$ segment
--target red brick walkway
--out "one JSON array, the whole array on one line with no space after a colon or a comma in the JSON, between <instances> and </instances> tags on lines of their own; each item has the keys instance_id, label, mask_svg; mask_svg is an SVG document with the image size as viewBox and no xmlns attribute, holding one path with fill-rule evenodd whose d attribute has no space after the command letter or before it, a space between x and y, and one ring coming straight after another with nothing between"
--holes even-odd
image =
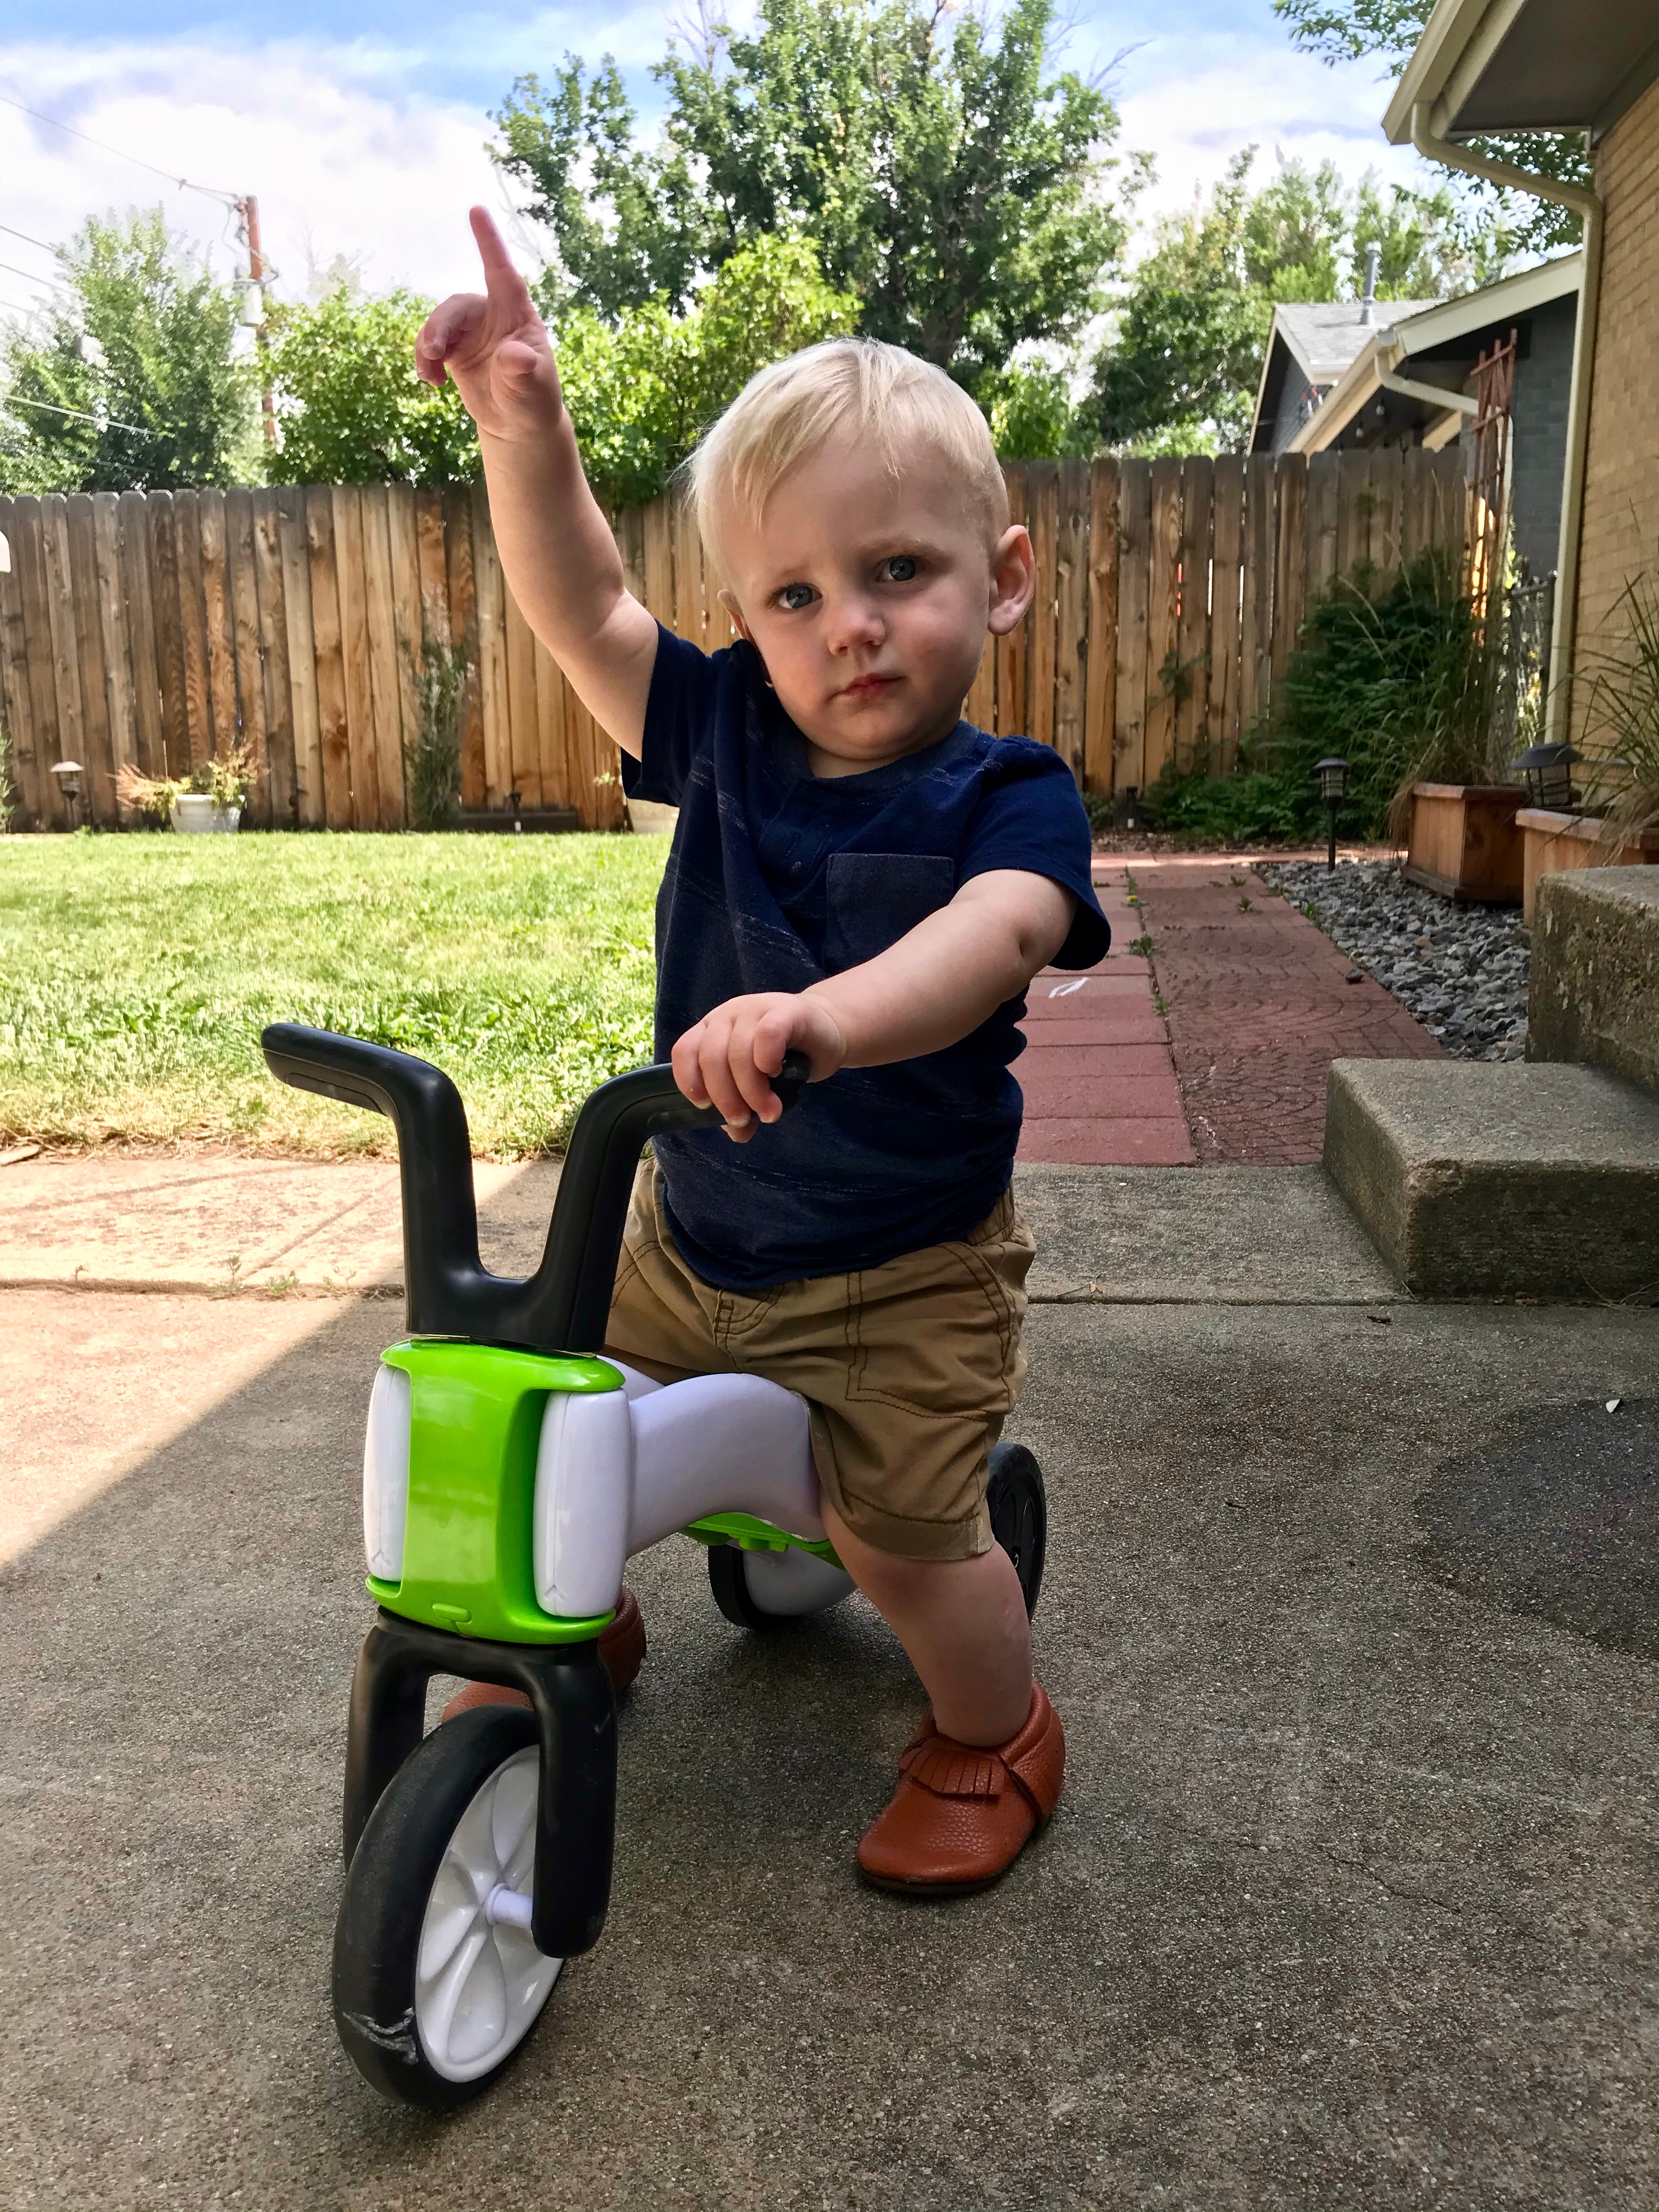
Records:
<instances>
[{"instance_id":1,"label":"red brick walkway","mask_svg":"<svg viewBox=\"0 0 1659 2212\"><path fill-rule=\"evenodd\" d=\"M1164 1021L1158 1012L1151 963L1127 949L1142 933L1137 910L1129 905L1122 868L1105 869L1096 864L1100 899L1112 929L1113 951L1085 974L1046 969L1030 984L1024 1032L1030 1042L1013 1069L1024 1093L1025 1115L1018 1155L1022 1160L1095 1164L1186 1165L1194 1162Z\"/></svg>"},{"instance_id":2,"label":"red brick walkway","mask_svg":"<svg viewBox=\"0 0 1659 2212\"><path fill-rule=\"evenodd\" d=\"M1295 1164L1316 1162L1322 1155L1327 1068L1334 1057L1423 1058L1443 1056L1439 1043L1396 1000L1368 976L1351 983L1352 963L1284 898L1273 896L1248 865L1201 855L1128 862L1152 945L1154 982L1163 1000L1184 1111L1199 1163Z\"/></svg>"},{"instance_id":3,"label":"red brick walkway","mask_svg":"<svg viewBox=\"0 0 1659 2212\"><path fill-rule=\"evenodd\" d=\"M1322 1156L1327 1066L1335 1057L1441 1057L1441 1047L1392 997L1368 978L1349 984L1350 963L1307 919L1267 890L1244 860L1184 855L1097 859L1096 881L1113 931L1114 952L1085 975L1044 970L1028 992L1027 1049L1014 1066L1027 1102L1020 1158L1085 1164L1305 1164ZM1127 948L1146 934L1152 939L1151 960Z\"/></svg>"}]
</instances>

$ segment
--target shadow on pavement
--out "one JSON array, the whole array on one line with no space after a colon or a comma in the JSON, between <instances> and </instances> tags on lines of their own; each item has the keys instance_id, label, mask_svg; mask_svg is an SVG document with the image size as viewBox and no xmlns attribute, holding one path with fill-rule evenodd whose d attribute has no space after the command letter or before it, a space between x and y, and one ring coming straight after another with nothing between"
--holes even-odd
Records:
<instances>
[{"instance_id":1,"label":"shadow on pavement","mask_svg":"<svg viewBox=\"0 0 1659 2212\"><path fill-rule=\"evenodd\" d=\"M598 1951L569 1969L521 2063L485 2103L440 2124L380 2104L337 2050L327 2008L345 1685L368 1615L356 1518L360 1425L376 1350L396 1329L385 1307L352 1306L222 1401L0 1576L5 1715L0 2198L7 2207L629 2207L1330 2206L1651 2207L1659 2172L1651 2130L1655 1667L1457 1594L1423 1573L1412 1499L1501 1420L1659 1386L1659 1320L1622 1311L1396 1308L1384 1327L1351 1308L1047 1307L1031 1316L1032 1382L1017 1428L1048 1467L1053 1522L1038 1657L1072 1743L1069 1791L1049 1832L995 1893L921 1908L855 1887L852 1844L884 1799L918 1702L902 1656L863 1607L762 1642L744 1639L714 1613L699 1553L671 1544L636 1565L653 1648L623 1723L619 1856L611 1923ZM109 1299L112 1325L143 1328L147 1301Z\"/></svg>"}]
</instances>

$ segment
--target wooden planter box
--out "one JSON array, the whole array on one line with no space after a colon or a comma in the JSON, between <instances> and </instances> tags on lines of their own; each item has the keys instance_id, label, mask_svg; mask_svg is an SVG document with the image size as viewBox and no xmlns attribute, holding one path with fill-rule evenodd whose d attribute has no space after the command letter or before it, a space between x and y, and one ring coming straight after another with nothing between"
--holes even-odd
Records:
<instances>
[{"instance_id":1,"label":"wooden planter box","mask_svg":"<svg viewBox=\"0 0 1659 2212\"><path fill-rule=\"evenodd\" d=\"M1463 903L1516 903L1523 897L1522 842L1515 823L1526 795L1521 787L1483 787L1420 782L1413 785L1409 850L1401 872L1407 880Z\"/></svg>"},{"instance_id":2,"label":"wooden planter box","mask_svg":"<svg viewBox=\"0 0 1659 2212\"><path fill-rule=\"evenodd\" d=\"M1516 817L1523 839L1524 884L1523 918L1528 927L1532 924L1538 883L1547 875L1602 865L1659 864L1659 829L1639 832L1614 853L1607 855L1598 850L1602 826L1597 819L1540 809L1522 809Z\"/></svg>"}]
</instances>

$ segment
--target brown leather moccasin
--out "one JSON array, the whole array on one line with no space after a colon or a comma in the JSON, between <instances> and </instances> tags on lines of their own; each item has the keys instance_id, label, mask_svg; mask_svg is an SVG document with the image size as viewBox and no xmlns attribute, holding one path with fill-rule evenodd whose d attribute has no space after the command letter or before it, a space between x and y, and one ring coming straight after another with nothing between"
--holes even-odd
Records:
<instances>
[{"instance_id":1,"label":"brown leather moccasin","mask_svg":"<svg viewBox=\"0 0 1659 2212\"><path fill-rule=\"evenodd\" d=\"M996 1747L967 1746L939 1733L930 1705L900 1761L901 1777L894 1798L859 1843L856 1863L864 1879L877 1887L915 1894L952 1896L985 1888L1003 1875L1057 1803L1063 1783L1065 1742L1061 1723L1040 1686L1036 1686L1025 1725L1011 1740Z\"/></svg>"},{"instance_id":2,"label":"brown leather moccasin","mask_svg":"<svg viewBox=\"0 0 1659 2212\"><path fill-rule=\"evenodd\" d=\"M641 1610L634 1595L624 1588L615 1616L597 1640L599 1658L610 1676L614 1694L620 1695L638 1677L647 1652L647 1637ZM527 1706L530 1701L523 1692L506 1686L473 1681L450 1700L441 1714L441 1723L477 1706L504 1704Z\"/></svg>"}]
</instances>

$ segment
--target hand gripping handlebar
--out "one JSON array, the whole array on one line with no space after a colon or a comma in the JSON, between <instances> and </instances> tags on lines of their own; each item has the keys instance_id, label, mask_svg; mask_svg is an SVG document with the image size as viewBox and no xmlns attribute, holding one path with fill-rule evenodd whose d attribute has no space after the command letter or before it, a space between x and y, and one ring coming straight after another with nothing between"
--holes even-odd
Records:
<instances>
[{"instance_id":1,"label":"hand gripping handlebar","mask_svg":"<svg viewBox=\"0 0 1659 2212\"><path fill-rule=\"evenodd\" d=\"M634 1170L645 1142L658 1133L720 1126L717 1109L695 1107L680 1092L667 1066L647 1066L611 1079L591 1094L578 1115L560 1182L543 1258L535 1275L522 1280L491 1274L480 1261L468 1129L463 1101L451 1079L429 1063L388 1048L302 1025L278 1024L265 1028L261 1042L270 1072L289 1085L386 1115L397 1127L399 1148L408 1328L412 1334L448 1336L548 1352L598 1352L603 1346ZM786 1110L796 1103L809 1077L806 1058L792 1052L774 1085Z\"/></svg>"}]
</instances>

